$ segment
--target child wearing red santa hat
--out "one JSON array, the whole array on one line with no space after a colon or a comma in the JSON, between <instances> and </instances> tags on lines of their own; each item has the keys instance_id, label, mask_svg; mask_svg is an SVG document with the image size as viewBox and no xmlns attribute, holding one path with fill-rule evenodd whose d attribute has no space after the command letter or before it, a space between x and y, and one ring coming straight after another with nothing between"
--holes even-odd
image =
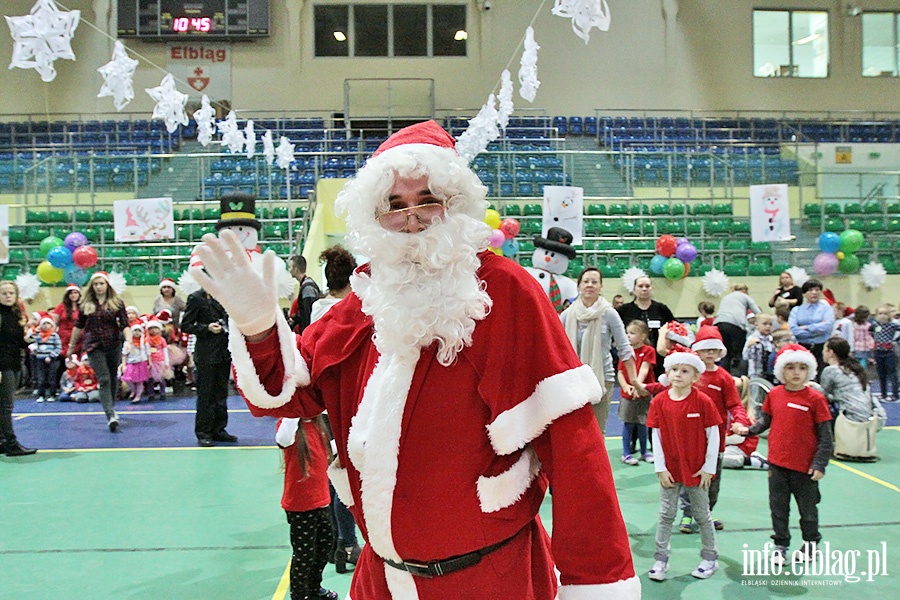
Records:
<instances>
[{"instance_id":1,"label":"child wearing red santa hat","mask_svg":"<svg viewBox=\"0 0 900 600\"><path fill-rule=\"evenodd\" d=\"M150 400L156 399L165 400L166 380L171 377L169 359L166 340L162 337L162 324L154 318L147 323L147 343L149 347L150 355L149 389L148 396Z\"/></svg>"},{"instance_id":2,"label":"child wearing red santa hat","mask_svg":"<svg viewBox=\"0 0 900 600\"><path fill-rule=\"evenodd\" d=\"M771 428L768 439L769 480L769 502L774 533L772 537L776 548L772 556L773 563L782 565L789 561L788 554L791 539L789 524L791 495L795 499L799 510L803 547L793 557L793 563L809 561L818 553L817 545L821 540L818 523L818 504L821 498L818 482L825 475L825 468L833 452L832 418L826 397L808 385L817 368L817 361L809 350L798 344L787 344L778 351L775 363L775 375L784 384L771 389L764 402L761 419L749 428L739 425L735 425L735 433L742 435L757 435Z\"/></svg>"},{"instance_id":3,"label":"child wearing red santa hat","mask_svg":"<svg viewBox=\"0 0 900 600\"><path fill-rule=\"evenodd\" d=\"M715 476L719 445L719 428L721 417L710 399L694 386L705 369L704 363L695 352L678 346L669 353L664 362L669 389L653 398L647 418L647 426L653 428L656 473L660 482L660 508L656 539L655 563L648 573L651 580L662 581L666 578L673 522L677 514L679 495L683 493L690 498L701 535L701 562L691 575L705 580L718 569L715 531L709 511L708 489Z\"/></svg>"},{"instance_id":4,"label":"child wearing red santa hat","mask_svg":"<svg viewBox=\"0 0 900 600\"><path fill-rule=\"evenodd\" d=\"M144 325L140 322L136 322L131 325L131 343L123 346L123 356L120 368L121 379L128 385L133 404L140 403L145 384L150 379L150 348L144 335Z\"/></svg>"},{"instance_id":5,"label":"child wearing red santa hat","mask_svg":"<svg viewBox=\"0 0 900 600\"><path fill-rule=\"evenodd\" d=\"M41 312L38 324L38 329L33 335L33 341L29 348L33 358L32 364L35 368L35 376L37 384L37 397L36 402L54 402L56 398L56 377L58 369L58 363L62 348L61 340L55 329L55 321L47 312Z\"/></svg>"}]
</instances>

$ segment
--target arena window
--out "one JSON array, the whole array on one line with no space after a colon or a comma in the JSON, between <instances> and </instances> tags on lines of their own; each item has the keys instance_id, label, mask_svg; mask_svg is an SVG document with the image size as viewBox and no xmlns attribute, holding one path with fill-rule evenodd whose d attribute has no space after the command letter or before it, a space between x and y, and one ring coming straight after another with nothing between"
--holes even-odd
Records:
<instances>
[{"instance_id":1,"label":"arena window","mask_svg":"<svg viewBox=\"0 0 900 600\"><path fill-rule=\"evenodd\" d=\"M761 10L753 10L754 75L758 77L781 77L824 78L828 76L830 61L828 13L823 11Z\"/></svg>"},{"instance_id":2,"label":"arena window","mask_svg":"<svg viewBox=\"0 0 900 600\"><path fill-rule=\"evenodd\" d=\"M862 30L863 34L862 53L862 75L866 77L897 77L900 73L900 17L900 13L884 12L867 12L862 15Z\"/></svg>"}]
</instances>

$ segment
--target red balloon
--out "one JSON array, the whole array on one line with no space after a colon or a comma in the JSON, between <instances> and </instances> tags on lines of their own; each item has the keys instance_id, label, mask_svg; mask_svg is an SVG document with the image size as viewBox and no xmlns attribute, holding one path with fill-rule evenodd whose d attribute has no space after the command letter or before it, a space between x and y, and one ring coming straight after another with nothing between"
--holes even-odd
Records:
<instances>
[{"instance_id":1,"label":"red balloon","mask_svg":"<svg viewBox=\"0 0 900 600\"><path fill-rule=\"evenodd\" d=\"M675 253L677 249L677 241L674 236L666 234L659 237L656 243L656 250L658 254L667 257L672 257Z\"/></svg>"},{"instance_id":2,"label":"red balloon","mask_svg":"<svg viewBox=\"0 0 900 600\"><path fill-rule=\"evenodd\" d=\"M512 218L506 218L501 222L500 230L503 232L506 239L511 239L515 237L520 231L520 224L516 219Z\"/></svg>"},{"instance_id":3,"label":"red balloon","mask_svg":"<svg viewBox=\"0 0 900 600\"><path fill-rule=\"evenodd\" d=\"M81 268L88 268L94 266L98 261L98 253L92 246L87 245L76 248L72 255L73 263Z\"/></svg>"}]
</instances>

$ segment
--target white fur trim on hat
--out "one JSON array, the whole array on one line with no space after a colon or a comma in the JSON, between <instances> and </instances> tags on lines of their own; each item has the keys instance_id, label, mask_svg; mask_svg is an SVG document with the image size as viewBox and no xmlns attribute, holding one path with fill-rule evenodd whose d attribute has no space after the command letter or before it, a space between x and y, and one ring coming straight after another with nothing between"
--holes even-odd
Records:
<instances>
[{"instance_id":1,"label":"white fur trim on hat","mask_svg":"<svg viewBox=\"0 0 900 600\"><path fill-rule=\"evenodd\" d=\"M52 324L50 325L55 325L55 322L53 318L49 316L42 316L39 321L39 325L41 325L46 322Z\"/></svg>"},{"instance_id":2,"label":"white fur trim on hat","mask_svg":"<svg viewBox=\"0 0 900 600\"><path fill-rule=\"evenodd\" d=\"M713 349L721 350L722 354L721 357L726 356L727 350L723 342L714 338L696 341L691 345L691 349L695 351Z\"/></svg>"},{"instance_id":3,"label":"white fur trim on hat","mask_svg":"<svg viewBox=\"0 0 900 600\"><path fill-rule=\"evenodd\" d=\"M143 324L139 322L134 322L130 327L132 331L137 330L144 332L144 326Z\"/></svg>"},{"instance_id":4,"label":"white fur trim on hat","mask_svg":"<svg viewBox=\"0 0 900 600\"><path fill-rule=\"evenodd\" d=\"M162 329L162 325L159 321L155 319L152 319L147 322L146 326L147 330L148 330L153 327L159 328L160 330Z\"/></svg>"},{"instance_id":5,"label":"white fur trim on hat","mask_svg":"<svg viewBox=\"0 0 900 600\"><path fill-rule=\"evenodd\" d=\"M818 366L814 355L809 351L805 349L801 350L797 349L787 349L777 355L774 367L774 374L777 380L783 382L783 372L786 365L792 363L800 363L807 365L809 376L809 380L813 378Z\"/></svg>"},{"instance_id":6,"label":"white fur trim on hat","mask_svg":"<svg viewBox=\"0 0 900 600\"><path fill-rule=\"evenodd\" d=\"M664 361L664 367L666 371L678 364L685 364L693 367L701 374L705 372L705 366L702 360L693 352L680 351L678 352L670 352L666 357Z\"/></svg>"},{"instance_id":7,"label":"white fur trim on hat","mask_svg":"<svg viewBox=\"0 0 900 600\"><path fill-rule=\"evenodd\" d=\"M105 280L109 284L111 283L110 276L107 272L103 271L96 271L89 277L89 282L93 282L93 280L97 278L101 278Z\"/></svg>"},{"instance_id":8,"label":"white fur trim on hat","mask_svg":"<svg viewBox=\"0 0 900 600\"><path fill-rule=\"evenodd\" d=\"M132 311L133 312L139 315L141 314L139 309L135 306L126 306L126 312Z\"/></svg>"},{"instance_id":9,"label":"white fur trim on hat","mask_svg":"<svg viewBox=\"0 0 900 600\"><path fill-rule=\"evenodd\" d=\"M170 287L177 292L177 288L174 281L168 278L164 278L166 279L161 280L158 286L160 290L164 287Z\"/></svg>"}]
</instances>

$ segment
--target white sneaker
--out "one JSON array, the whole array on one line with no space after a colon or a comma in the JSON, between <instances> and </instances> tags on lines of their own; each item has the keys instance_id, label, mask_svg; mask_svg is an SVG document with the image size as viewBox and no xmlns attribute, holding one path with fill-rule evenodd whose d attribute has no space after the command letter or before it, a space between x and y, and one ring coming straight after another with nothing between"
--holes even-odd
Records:
<instances>
[{"instance_id":1,"label":"white sneaker","mask_svg":"<svg viewBox=\"0 0 900 600\"><path fill-rule=\"evenodd\" d=\"M45 400L46 399L42 396L41 396L36 399L37 404L38 403L43 403Z\"/></svg>"},{"instance_id":2,"label":"white sneaker","mask_svg":"<svg viewBox=\"0 0 900 600\"><path fill-rule=\"evenodd\" d=\"M633 456L629 454L627 455L622 456L621 461L626 464L628 465L635 466L639 464L639 461Z\"/></svg>"},{"instance_id":3,"label":"white sneaker","mask_svg":"<svg viewBox=\"0 0 900 600\"><path fill-rule=\"evenodd\" d=\"M771 558L772 566L784 566L788 562L787 555L788 549L784 546L776 546Z\"/></svg>"},{"instance_id":4,"label":"white sneaker","mask_svg":"<svg viewBox=\"0 0 900 600\"><path fill-rule=\"evenodd\" d=\"M46 398L46 402L51 402L51 403L56 401L56 397L51 395Z\"/></svg>"},{"instance_id":5,"label":"white sneaker","mask_svg":"<svg viewBox=\"0 0 900 600\"><path fill-rule=\"evenodd\" d=\"M717 561L713 560L706 560L704 559L690 574L696 578L706 579L713 575L718 569Z\"/></svg>"},{"instance_id":6,"label":"white sneaker","mask_svg":"<svg viewBox=\"0 0 900 600\"><path fill-rule=\"evenodd\" d=\"M666 574L668 570L668 566L667 562L660 561L656 561L652 568L649 570L648 575L651 580L658 581L664 581L666 578Z\"/></svg>"}]
</instances>

